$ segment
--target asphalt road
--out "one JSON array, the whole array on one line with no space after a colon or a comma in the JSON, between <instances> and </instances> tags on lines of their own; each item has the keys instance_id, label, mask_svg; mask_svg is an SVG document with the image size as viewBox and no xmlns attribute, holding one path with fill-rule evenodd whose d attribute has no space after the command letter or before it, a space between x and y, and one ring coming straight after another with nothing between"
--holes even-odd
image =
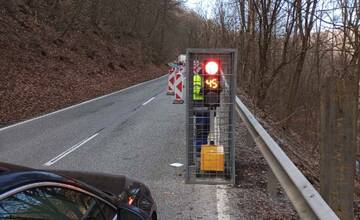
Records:
<instances>
[{"instance_id":1,"label":"asphalt road","mask_svg":"<svg viewBox=\"0 0 360 220\"><path fill-rule=\"evenodd\" d=\"M158 204L158 211L161 219L238 219L230 209L226 193L227 189L223 186L195 185L184 185L184 167L177 168L169 165L173 163L180 163L185 164L185 105L176 105L172 104L173 97L166 96L165 92L167 77L163 77L134 87L48 115L10 127L0 129L0 161L9 162L39 168L96 171L117 174L123 174L146 183L150 188Z\"/></svg>"}]
</instances>

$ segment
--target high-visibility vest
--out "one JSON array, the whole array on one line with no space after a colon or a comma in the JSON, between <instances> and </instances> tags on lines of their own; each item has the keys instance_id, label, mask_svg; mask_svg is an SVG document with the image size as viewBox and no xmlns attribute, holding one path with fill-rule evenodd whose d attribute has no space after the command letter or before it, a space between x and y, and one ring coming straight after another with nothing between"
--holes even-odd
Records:
<instances>
[{"instance_id":1,"label":"high-visibility vest","mask_svg":"<svg viewBox=\"0 0 360 220\"><path fill-rule=\"evenodd\" d=\"M201 91L202 91L204 85L203 82L203 77L199 74L194 74L193 77L193 100L198 101L204 100L204 97Z\"/></svg>"}]
</instances>

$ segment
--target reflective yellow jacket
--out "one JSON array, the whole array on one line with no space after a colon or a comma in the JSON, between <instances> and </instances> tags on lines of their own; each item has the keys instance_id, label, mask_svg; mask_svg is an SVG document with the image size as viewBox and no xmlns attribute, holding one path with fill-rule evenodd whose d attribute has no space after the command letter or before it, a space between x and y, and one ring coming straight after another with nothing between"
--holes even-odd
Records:
<instances>
[{"instance_id":1,"label":"reflective yellow jacket","mask_svg":"<svg viewBox=\"0 0 360 220\"><path fill-rule=\"evenodd\" d=\"M196 101L200 101L204 100L204 95L202 94L202 90L204 86L203 77L199 74L194 74L193 77L193 100Z\"/></svg>"}]
</instances>

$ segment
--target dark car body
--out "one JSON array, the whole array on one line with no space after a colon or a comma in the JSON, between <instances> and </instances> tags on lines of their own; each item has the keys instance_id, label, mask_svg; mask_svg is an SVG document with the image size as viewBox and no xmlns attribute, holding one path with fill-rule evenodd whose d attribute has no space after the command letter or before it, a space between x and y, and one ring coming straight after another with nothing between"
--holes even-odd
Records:
<instances>
[{"instance_id":1,"label":"dark car body","mask_svg":"<svg viewBox=\"0 0 360 220\"><path fill-rule=\"evenodd\" d=\"M124 176L99 173L74 171L52 170L39 170L0 162L0 200L12 192L28 186L59 186L88 193L88 194L100 199L104 202L116 208L123 207L137 213L143 219L157 219L156 204L151 195L150 191L146 185L137 181L128 178Z\"/></svg>"}]
</instances>

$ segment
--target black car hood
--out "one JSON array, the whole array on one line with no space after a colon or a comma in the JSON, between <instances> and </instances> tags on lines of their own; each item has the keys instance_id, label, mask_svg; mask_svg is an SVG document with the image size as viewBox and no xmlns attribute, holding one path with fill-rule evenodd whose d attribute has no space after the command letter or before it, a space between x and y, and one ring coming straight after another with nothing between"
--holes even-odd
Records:
<instances>
[{"instance_id":1,"label":"black car hood","mask_svg":"<svg viewBox=\"0 0 360 220\"><path fill-rule=\"evenodd\" d=\"M43 170L43 171L55 174L69 178L76 182L84 183L87 185L97 188L97 189L112 195L116 196L120 195L124 191L128 192L134 188L140 188L144 186L143 184L139 182L126 177L122 175L116 175L103 173L93 172L74 171L62 170L54 170L51 169L47 170ZM32 171L42 171L38 170L32 168L11 164L0 162L0 172L9 171L15 172Z\"/></svg>"},{"instance_id":2,"label":"black car hood","mask_svg":"<svg viewBox=\"0 0 360 220\"><path fill-rule=\"evenodd\" d=\"M84 183L94 187L104 192L109 193L113 195L120 195L124 191L128 191L135 187L141 186L142 184L138 182L128 178L122 175L117 175L92 172L72 171L60 170L51 170L51 172L59 175L73 179L75 181L80 181Z\"/></svg>"},{"instance_id":3,"label":"black car hood","mask_svg":"<svg viewBox=\"0 0 360 220\"><path fill-rule=\"evenodd\" d=\"M123 204L128 204L131 197L133 204L131 205L135 206L144 211L150 216L156 208L156 204L151 195L149 188L144 184L121 175L116 175L103 173L78 171L60 170L41 170L0 162L0 194L4 192L23 185L39 182L59 182L74 185L89 190L94 193L102 196L106 196L118 205ZM144 204L145 199L149 202L151 206Z\"/></svg>"}]
</instances>

